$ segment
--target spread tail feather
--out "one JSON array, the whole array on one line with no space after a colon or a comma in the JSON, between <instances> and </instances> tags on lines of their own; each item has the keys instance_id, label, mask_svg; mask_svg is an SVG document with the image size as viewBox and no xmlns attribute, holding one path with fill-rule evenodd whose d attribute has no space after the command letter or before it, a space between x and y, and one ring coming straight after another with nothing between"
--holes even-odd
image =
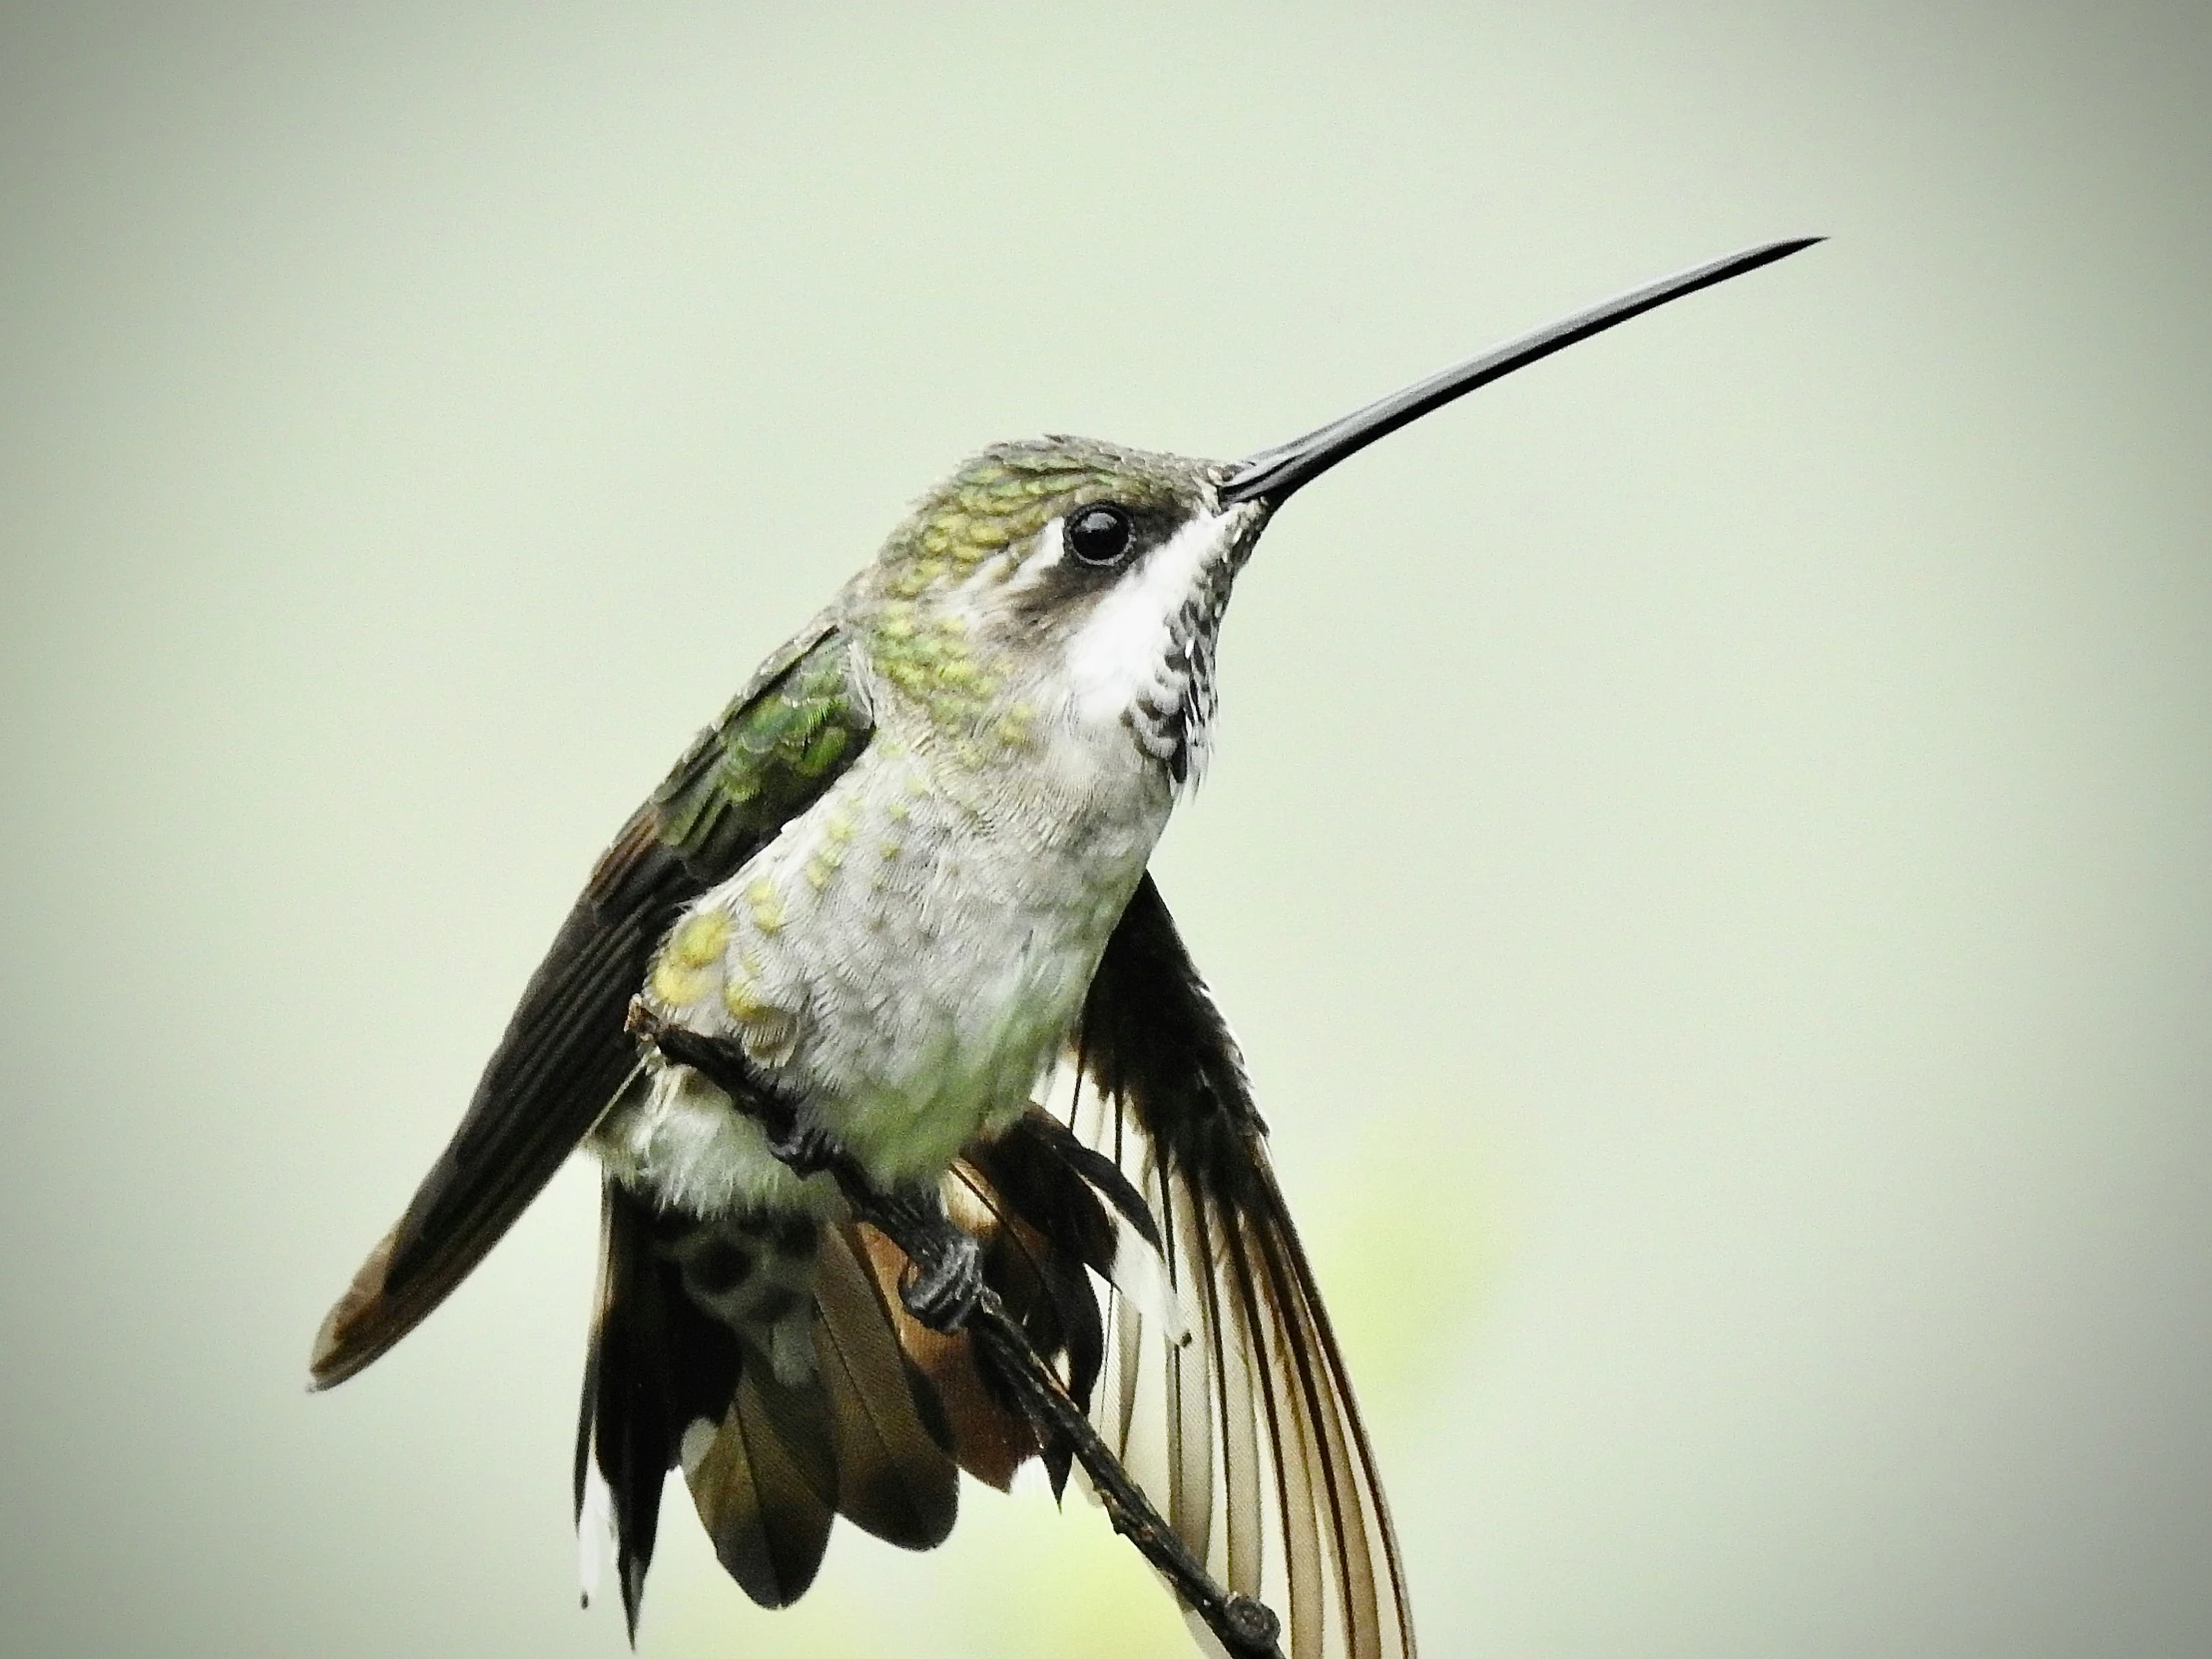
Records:
<instances>
[{"instance_id":1,"label":"spread tail feather","mask_svg":"<svg viewBox=\"0 0 2212 1659\"><path fill-rule=\"evenodd\" d=\"M603 1185L603 1250L600 1298L586 1364L575 1463L575 1495L587 1599L607 1558L614 1562L633 1639L654 1547L663 1481L670 1468L681 1466L700 1518L725 1569L757 1604L778 1608L798 1599L814 1581L836 1514L903 1548L928 1549L948 1535L956 1515L957 1477L946 1418L929 1383L898 1350L891 1309L875 1277L861 1266L859 1235L849 1225L821 1230L784 1218L755 1225L661 1213L612 1179ZM790 1336L805 1333L796 1364Z\"/></svg>"}]
</instances>

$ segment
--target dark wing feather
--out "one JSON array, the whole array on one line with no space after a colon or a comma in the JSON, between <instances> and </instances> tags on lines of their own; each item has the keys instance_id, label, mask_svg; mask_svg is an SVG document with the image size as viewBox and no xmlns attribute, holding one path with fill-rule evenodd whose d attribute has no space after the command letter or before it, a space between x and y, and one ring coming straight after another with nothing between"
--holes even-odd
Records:
<instances>
[{"instance_id":1,"label":"dark wing feather","mask_svg":"<svg viewBox=\"0 0 2212 1659\"><path fill-rule=\"evenodd\" d=\"M869 724L847 672L845 643L826 617L772 658L713 728L708 728L605 854L532 978L459 1127L393 1231L376 1247L318 1331L309 1364L312 1386L329 1387L373 1362L430 1313L489 1251L638 1069L636 1047L623 1028L628 1003L642 983L652 953L680 905L726 877L830 784L864 744Z\"/></svg>"},{"instance_id":2,"label":"dark wing feather","mask_svg":"<svg viewBox=\"0 0 2212 1659\"><path fill-rule=\"evenodd\" d=\"M400 1222L372 1253L319 1330L309 1365L314 1387L329 1387L367 1366L414 1328L471 1271L542 1187L638 1065L634 1045L621 1033L624 1013L672 907L697 887L678 859L659 842L649 808L636 816L604 857L529 986L457 1132L426 1178Z\"/></svg>"},{"instance_id":3,"label":"dark wing feather","mask_svg":"<svg viewBox=\"0 0 2212 1659\"><path fill-rule=\"evenodd\" d=\"M1239 1049L1189 957L1157 888L1147 874L1112 936L1093 982L1078 1034L1078 1064L1091 1096L1078 1095L1075 1126L1085 1140L1116 1160L1145 1194L1158 1220L1177 1314L1145 1309L1127 1294L1113 1300L1110 1377L1092 1414L1183 1537L1233 1589L1271 1599L1285 1619L1290 1659L1399 1659L1414 1650L1402 1574L1376 1464L1337 1340L1267 1156L1265 1126L1253 1102Z\"/></svg>"}]
</instances>

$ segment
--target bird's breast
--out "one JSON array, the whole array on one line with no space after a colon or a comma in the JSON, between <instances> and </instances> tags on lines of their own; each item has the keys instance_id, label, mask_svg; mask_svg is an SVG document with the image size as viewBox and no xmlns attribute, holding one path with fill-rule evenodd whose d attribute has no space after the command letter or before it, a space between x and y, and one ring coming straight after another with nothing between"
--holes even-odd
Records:
<instances>
[{"instance_id":1,"label":"bird's breast","mask_svg":"<svg viewBox=\"0 0 2212 1659\"><path fill-rule=\"evenodd\" d=\"M1171 796L1155 787L1064 789L1069 757L992 774L881 735L849 772L733 877L692 904L657 952L645 993L664 1018L736 1038L766 1077L834 1134L879 1183L934 1179L988 1123L1018 1114L1075 1020L1102 950L1163 829ZM678 1068L661 1076L642 1105L611 1120L600 1141L666 1197L702 1214L790 1197L754 1126L739 1121L721 1096Z\"/></svg>"}]
</instances>

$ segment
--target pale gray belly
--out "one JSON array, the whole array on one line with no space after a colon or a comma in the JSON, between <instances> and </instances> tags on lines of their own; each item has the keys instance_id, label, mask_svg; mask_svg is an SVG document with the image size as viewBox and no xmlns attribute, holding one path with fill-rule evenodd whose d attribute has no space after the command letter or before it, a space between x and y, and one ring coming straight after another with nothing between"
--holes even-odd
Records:
<instances>
[{"instance_id":1,"label":"pale gray belly","mask_svg":"<svg viewBox=\"0 0 2212 1659\"><path fill-rule=\"evenodd\" d=\"M1166 801L1146 791L1070 813L988 817L928 787L917 769L863 761L732 879L695 902L664 943L645 992L665 1019L738 1039L766 1079L831 1132L880 1183L935 1179L980 1131L1019 1112L1072 1026L1103 948L1165 824ZM827 1204L827 1192L803 1193L721 1094L682 1068L668 1068L600 1127L597 1144L617 1173L698 1214Z\"/></svg>"}]
</instances>

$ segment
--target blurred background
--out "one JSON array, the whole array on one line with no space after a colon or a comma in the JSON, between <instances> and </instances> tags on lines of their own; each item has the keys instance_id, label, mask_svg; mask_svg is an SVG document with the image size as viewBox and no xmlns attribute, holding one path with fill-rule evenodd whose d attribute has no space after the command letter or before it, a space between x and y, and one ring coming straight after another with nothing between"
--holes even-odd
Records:
<instances>
[{"instance_id":1,"label":"blurred background","mask_svg":"<svg viewBox=\"0 0 2212 1659\"><path fill-rule=\"evenodd\" d=\"M2200 1655L2212 1647L2212 644L2206 219L2212 20L2201 6L1882 4L890 6L13 6L0 13L0 1007L8 1152L0 1179L0 1649L27 1655L621 1655L620 1612L576 1609L567 1463L597 1230L591 1172L572 1165L452 1303L382 1365L328 1397L301 1391L309 1333L445 1138L522 982L605 837L757 661L868 556L909 498L985 440L1053 430L1236 456L1596 297L1756 240L1821 231L1831 244L1580 347L1404 431L1298 498L1247 575L1226 635L1220 761L1156 867L1243 1038L1388 1473L1425 1649L1434 1656ZM647 1603L643 1654L1178 1655L1180 1620L1095 1513L976 1491L951 1545L911 1558L844 1531L801 1607L757 1612L673 1506Z\"/></svg>"}]
</instances>

